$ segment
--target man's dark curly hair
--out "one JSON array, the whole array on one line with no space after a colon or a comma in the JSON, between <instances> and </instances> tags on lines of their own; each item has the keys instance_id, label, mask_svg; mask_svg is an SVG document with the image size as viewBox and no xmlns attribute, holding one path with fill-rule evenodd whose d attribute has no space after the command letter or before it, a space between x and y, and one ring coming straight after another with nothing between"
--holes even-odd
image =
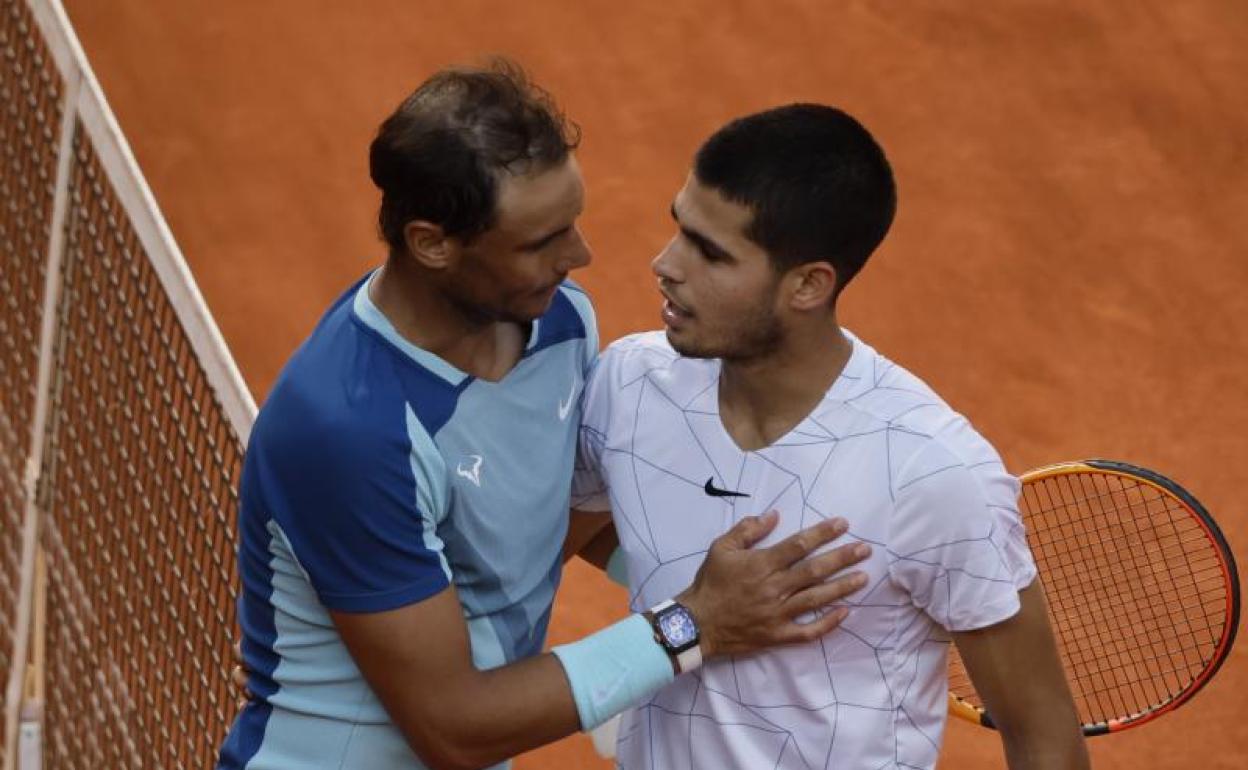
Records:
<instances>
[{"instance_id":1,"label":"man's dark curly hair","mask_svg":"<svg viewBox=\"0 0 1248 770\"><path fill-rule=\"evenodd\" d=\"M406 252L404 228L409 221L424 220L440 225L446 234L470 241L493 225L496 212L498 179L502 172L521 173L560 165L579 142L579 127L567 120L549 94L531 82L521 66L501 57L480 68L457 67L439 71L419 86L382 124L370 147L370 176L383 195L379 213L379 232L394 254Z\"/></svg>"}]
</instances>

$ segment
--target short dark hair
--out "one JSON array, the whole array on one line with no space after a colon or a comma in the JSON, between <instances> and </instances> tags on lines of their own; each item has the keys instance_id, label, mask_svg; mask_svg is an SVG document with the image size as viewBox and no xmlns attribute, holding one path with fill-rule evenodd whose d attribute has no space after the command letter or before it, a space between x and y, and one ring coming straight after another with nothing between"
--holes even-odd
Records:
<instances>
[{"instance_id":1,"label":"short dark hair","mask_svg":"<svg viewBox=\"0 0 1248 770\"><path fill-rule=\"evenodd\" d=\"M776 269L785 270L811 261L826 260L837 270L837 293L857 274L888 231L896 211L896 192L891 168L882 150L862 124L841 110L826 105L798 103L761 112L731 121L708 139L697 152L693 171L700 184L716 189L728 199L751 208L754 216L745 234L768 252Z\"/></svg>"},{"instance_id":2,"label":"short dark hair","mask_svg":"<svg viewBox=\"0 0 1248 770\"><path fill-rule=\"evenodd\" d=\"M456 67L439 71L421 84L381 125L369 149L370 177L383 194L378 217L380 234L395 254L406 250L404 228L411 220L422 219L440 225L446 234L470 240L492 226L496 212L498 174L504 171L518 173L559 165L579 143L579 128L565 118L549 93L532 83L520 65L499 57L481 68Z\"/></svg>"}]
</instances>

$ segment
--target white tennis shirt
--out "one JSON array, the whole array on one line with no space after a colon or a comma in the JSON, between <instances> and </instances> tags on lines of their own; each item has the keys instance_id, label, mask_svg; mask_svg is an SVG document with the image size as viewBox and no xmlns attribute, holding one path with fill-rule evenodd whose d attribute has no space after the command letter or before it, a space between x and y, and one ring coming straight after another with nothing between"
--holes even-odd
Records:
<instances>
[{"instance_id":1,"label":"white tennis shirt","mask_svg":"<svg viewBox=\"0 0 1248 770\"><path fill-rule=\"evenodd\" d=\"M619 766L628 770L671 770L701 768L930 768L935 766L945 721L949 632L987 627L1013 616L1019 609L1018 591L1032 582L1036 574L1017 509L1018 481L1006 471L996 451L924 383L851 335L852 357L821 403L787 435L762 450L743 452L724 429L718 411L719 361L681 358L659 331L623 338L603 353L587 384L574 494L576 508L612 511L629 569L631 608L640 612L688 587L710 543L742 517L777 508L781 522L764 546L825 518L841 515L850 521L849 539L870 543L874 553L863 565L869 585L846 602L852 611L841 627L818 642L714 661L674 682L623 718L617 749Z\"/></svg>"}]
</instances>

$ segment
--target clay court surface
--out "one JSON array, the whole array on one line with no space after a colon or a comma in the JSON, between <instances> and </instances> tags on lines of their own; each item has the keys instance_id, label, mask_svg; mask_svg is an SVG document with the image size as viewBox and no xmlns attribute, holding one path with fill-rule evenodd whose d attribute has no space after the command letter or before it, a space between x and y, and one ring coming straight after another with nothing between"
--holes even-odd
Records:
<instances>
[{"instance_id":1,"label":"clay court surface","mask_svg":"<svg viewBox=\"0 0 1248 770\"><path fill-rule=\"evenodd\" d=\"M256 400L262 400L284 361L335 295L384 256L373 227L377 197L367 178L366 148L377 123L434 68L499 52L516 57L553 93L585 131L580 157L591 194L583 228L595 251L595 263L576 276L596 299L604 341L660 323L648 262L672 233L667 209L699 141L731 116L779 103L813 99L843 106L873 130L892 158L901 191L895 230L841 304L843 324L925 379L994 441L1013 470L1086 455L1119 458L1166 471L1200 497L1222 522L1243 568L1248 562L1248 228L1248 105L1242 83L1248 68L1248 6L1238 0L1079 2L708 2L230 2L66 2L92 63ZM1248 764L1248 641L1242 641L1217 679L1189 705L1151 726L1091 742L1097 768L1242 768ZM572 639L624 613L624 593L575 563L561 591L551 641ZM952 723L941 767L974 770L1004 766L995 734ZM523 768L606 768L579 736L520 759Z\"/></svg>"}]
</instances>

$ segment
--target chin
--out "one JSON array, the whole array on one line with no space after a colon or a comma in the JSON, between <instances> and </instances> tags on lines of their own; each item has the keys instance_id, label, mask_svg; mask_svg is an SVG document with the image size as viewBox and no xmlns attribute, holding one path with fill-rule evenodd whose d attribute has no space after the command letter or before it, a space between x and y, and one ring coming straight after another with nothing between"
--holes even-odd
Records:
<instances>
[{"instance_id":1,"label":"chin","mask_svg":"<svg viewBox=\"0 0 1248 770\"><path fill-rule=\"evenodd\" d=\"M777 324L767 324L756 328L749 333L730 338L726 342L721 335L719 340L696 340L676 333L670 327L666 329L666 337L672 348L683 357L698 359L721 359L726 361L743 362L764 358L782 346L785 337Z\"/></svg>"},{"instance_id":2,"label":"chin","mask_svg":"<svg viewBox=\"0 0 1248 770\"><path fill-rule=\"evenodd\" d=\"M666 339L674 351L686 358L704 359L721 357L719 352L699 345L694 341L683 339L676 334L670 328L666 330Z\"/></svg>"},{"instance_id":3,"label":"chin","mask_svg":"<svg viewBox=\"0 0 1248 770\"><path fill-rule=\"evenodd\" d=\"M521 306L514 306L501 313L502 318L511 322L524 324L531 323L545 315L553 303L553 296L545 301L535 301L526 303Z\"/></svg>"}]
</instances>

